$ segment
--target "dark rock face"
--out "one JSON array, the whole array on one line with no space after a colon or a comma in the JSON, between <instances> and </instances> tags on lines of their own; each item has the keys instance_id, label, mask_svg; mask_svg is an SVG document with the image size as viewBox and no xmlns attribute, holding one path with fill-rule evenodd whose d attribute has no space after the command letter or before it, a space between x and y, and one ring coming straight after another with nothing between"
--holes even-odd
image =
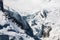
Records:
<instances>
[{"instance_id":1,"label":"dark rock face","mask_svg":"<svg viewBox=\"0 0 60 40\"><path fill-rule=\"evenodd\" d=\"M33 20L32 22L32 26L37 25L36 20Z\"/></svg>"},{"instance_id":2,"label":"dark rock face","mask_svg":"<svg viewBox=\"0 0 60 40\"><path fill-rule=\"evenodd\" d=\"M0 8L3 12L4 11L3 4L3 0L0 0Z\"/></svg>"},{"instance_id":3,"label":"dark rock face","mask_svg":"<svg viewBox=\"0 0 60 40\"><path fill-rule=\"evenodd\" d=\"M22 37L18 40L24 40Z\"/></svg>"},{"instance_id":4,"label":"dark rock face","mask_svg":"<svg viewBox=\"0 0 60 40\"><path fill-rule=\"evenodd\" d=\"M9 31L15 32L20 33L16 31L17 30L9 29L8 31Z\"/></svg>"},{"instance_id":5,"label":"dark rock face","mask_svg":"<svg viewBox=\"0 0 60 40\"><path fill-rule=\"evenodd\" d=\"M49 37L50 34L48 33L53 29L49 26L42 25L42 33L43 37Z\"/></svg>"},{"instance_id":6,"label":"dark rock face","mask_svg":"<svg viewBox=\"0 0 60 40\"><path fill-rule=\"evenodd\" d=\"M9 36L7 35L0 35L0 40L9 40Z\"/></svg>"},{"instance_id":7,"label":"dark rock face","mask_svg":"<svg viewBox=\"0 0 60 40\"><path fill-rule=\"evenodd\" d=\"M3 27L5 28L10 25L8 24L4 24L6 25L0 25L0 29L3 29Z\"/></svg>"},{"instance_id":8,"label":"dark rock face","mask_svg":"<svg viewBox=\"0 0 60 40\"><path fill-rule=\"evenodd\" d=\"M42 18L46 18L48 13L50 13L46 10L43 10L43 14L40 14Z\"/></svg>"},{"instance_id":9,"label":"dark rock face","mask_svg":"<svg viewBox=\"0 0 60 40\"><path fill-rule=\"evenodd\" d=\"M21 15L20 16L18 12L15 13L11 11L7 10L5 10L7 13L8 19L13 19L13 22L17 23L18 26L21 26L21 29L25 30L25 33L31 37L32 37L36 40L40 40L39 39L37 36L36 38L34 34L33 33L33 32L32 28L31 28L26 20L24 20L24 19ZM15 31L13 30L8 30L11 31Z\"/></svg>"},{"instance_id":10,"label":"dark rock face","mask_svg":"<svg viewBox=\"0 0 60 40\"><path fill-rule=\"evenodd\" d=\"M15 40L15 37L11 38L13 39L9 39L11 40Z\"/></svg>"}]
</instances>

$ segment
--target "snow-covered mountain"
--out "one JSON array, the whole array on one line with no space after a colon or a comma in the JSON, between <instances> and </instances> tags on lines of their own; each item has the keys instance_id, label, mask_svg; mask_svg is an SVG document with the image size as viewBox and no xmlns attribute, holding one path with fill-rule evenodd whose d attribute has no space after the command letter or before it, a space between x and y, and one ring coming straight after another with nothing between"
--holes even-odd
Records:
<instances>
[{"instance_id":1,"label":"snow-covered mountain","mask_svg":"<svg viewBox=\"0 0 60 40\"><path fill-rule=\"evenodd\" d=\"M4 11L3 13L0 9L0 36L1 36L0 38L2 39L0 39L1 40L5 40L3 39L2 38L3 38L7 37L6 38L6 40L9 40L7 39L12 40L60 40L60 4L59 6L60 1L58 0L3 0L4 4ZM3 36L6 35L5 37L1 37Z\"/></svg>"}]
</instances>

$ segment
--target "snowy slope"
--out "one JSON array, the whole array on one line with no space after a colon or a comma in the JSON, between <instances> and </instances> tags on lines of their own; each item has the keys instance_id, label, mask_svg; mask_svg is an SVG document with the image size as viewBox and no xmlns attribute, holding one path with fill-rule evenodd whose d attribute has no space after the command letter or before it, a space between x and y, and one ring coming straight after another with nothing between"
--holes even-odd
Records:
<instances>
[{"instance_id":1,"label":"snowy slope","mask_svg":"<svg viewBox=\"0 0 60 40\"><path fill-rule=\"evenodd\" d=\"M60 4L60 1L58 0L4 0L4 4L10 7L20 11L25 11L23 12L28 11L35 11L39 10L43 8L46 8L49 7L47 8L51 7L49 8L54 7L60 7L59 2ZM13 5L14 5L14 6L13 7Z\"/></svg>"},{"instance_id":2,"label":"snowy slope","mask_svg":"<svg viewBox=\"0 0 60 40\"><path fill-rule=\"evenodd\" d=\"M1 22L0 27L0 35L8 35L9 36L9 40L13 40L11 39L16 40L21 40L19 39L24 40L28 40L26 39L30 40L34 40L34 38L32 38L27 34L25 32L25 30L24 30L17 26L19 25L14 22L12 22L12 18L10 19L6 16L8 12L4 12L0 11L0 15L1 13L0 18L1 18L0 21L1 19L0 24ZM15 37L15 38L14 39L14 37ZM6 38L6 40L7 40L7 39Z\"/></svg>"},{"instance_id":3,"label":"snowy slope","mask_svg":"<svg viewBox=\"0 0 60 40\"><path fill-rule=\"evenodd\" d=\"M42 40L60 40L60 7L59 3L60 5L60 0L4 0L4 6L5 12L0 11L0 25L2 29L0 31L1 35L2 34L11 36L8 38L11 39L13 38L15 40L20 40L18 39L23 40L38 40L38 38ZM44 32L48 33L47 34L46 36L46 33L44 38L44 36ZM51 28L50 32L49 29L49 28ZM49 32L49 36L48 34ZM9 16L6 16L7 15Z\"/></svg>"}]
</instances>

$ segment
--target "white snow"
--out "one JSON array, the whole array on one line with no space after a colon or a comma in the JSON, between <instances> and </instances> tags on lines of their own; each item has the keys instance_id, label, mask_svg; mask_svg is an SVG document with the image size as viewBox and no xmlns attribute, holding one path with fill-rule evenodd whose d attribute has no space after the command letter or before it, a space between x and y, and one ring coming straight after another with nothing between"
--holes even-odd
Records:
<instances>
[{"instance_id":1,"label":"white snow","mask_svg":"<svg viewBox=\"0 0 60 40\"><path fill-rule=\"evenodd\" d=\"M4 1L4 5L5 9L9 9L7 8L12 9L13 9L17 12L22 16L26 16L28 18L26 19L30 26L33 30L34 35L40 36L41 35L41 31L42 27L41 28L42 24L48 23L48 25L46 26L51 26L52 28L52 30L50 32L50 36L46 38L41 37L43 38L40 39L45 40L58 40L59 39L60 40L60 0L2 0ZM17 37L15 36L19 37L19 36L23 37L24 40L35 40L29 36L25 34L25 31L18 27L17 28L17 24L14 23L7 19L6 18L4 15L4 14L1 10L0 12L0 25L3 25L7 23L11 25L10 26L6 28L4 28L1 30L0 31L1 35L2 34L10 35L11 37L11 35ZM40 14L44 15L43 14L43 10L46 10L50 13L47 13L47 18L42 18ZM11 29L11 28L15 30L20 32L21 33L11 32L6 31L9 29ZM36 24L35 24L31 21L34 21L34 19ZM38 29L39 31L39 32L35 30ZM18 38L15 39L18 40ZM30 15L29 17L27 16ZM31 25L34 24L33 26ZM15 16L15 15L14 14L14 16ZM6 20L5 21L5 19L6 19ZM29 37L26 37L27 36Z\"/></svg>"}]
</instances>

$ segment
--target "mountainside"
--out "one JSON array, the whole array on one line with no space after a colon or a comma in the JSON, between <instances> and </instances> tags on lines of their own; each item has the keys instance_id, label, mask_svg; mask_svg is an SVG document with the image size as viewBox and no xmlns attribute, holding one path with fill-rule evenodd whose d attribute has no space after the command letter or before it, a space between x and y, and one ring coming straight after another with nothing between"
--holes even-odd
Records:
<instances>
[{"instance_id":1,"label":"mountainside","mask_svg":"<svg viewBox=\"0 0 60 40\"><path fill-rule=\"evenodd\" d=\"M59 6L60 1L58 0L37 0L39 1L35 0L28 0L30 1L26 0L5 0L3 1L4 5L4 12L0 10L0 37L1 39L0 40L5 40L3 39L9 40L7 39L12 40L60 40L60 4Z\"/></svg>"}]
</instances>

